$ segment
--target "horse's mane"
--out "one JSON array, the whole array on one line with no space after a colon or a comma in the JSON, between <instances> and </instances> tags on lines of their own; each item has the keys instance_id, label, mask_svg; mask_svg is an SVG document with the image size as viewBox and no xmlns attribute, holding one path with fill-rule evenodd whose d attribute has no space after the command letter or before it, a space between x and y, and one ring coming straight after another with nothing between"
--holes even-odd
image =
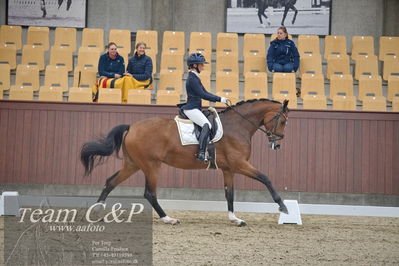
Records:
<instances>
[{"instance_id":1,"label":"horse's mane","mask_svg":"<svg viewBox=\"0 0 399 266\"><path fill-rule=\"evenodd\" d=\"M260 98L262 99L256 99L244 100L239 102L234 105L228 107L220 112L218 113L221 114L225 113L229 111L235 108L244 104L251 103L259 101L266 101L270 102L277 103L281 104L281 102L264 98Z\"/></svg>"}]
</instances>

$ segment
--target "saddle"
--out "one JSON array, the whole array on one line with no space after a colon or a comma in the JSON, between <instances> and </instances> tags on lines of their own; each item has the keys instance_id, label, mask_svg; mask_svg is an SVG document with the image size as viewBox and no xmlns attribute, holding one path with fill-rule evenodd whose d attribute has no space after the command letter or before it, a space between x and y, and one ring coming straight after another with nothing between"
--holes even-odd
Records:
<instances>
[{"instance_id":1,"label":"saddle","mask_svg":"<svg viewBox=\"0 0 399 266\"><path fill-rule=\"evenodd\" d=\"M208 169L218 169L216 162L216 152L215 148L214 143L220 140L223 135L223 128L219 117L216 110L210 106L209 109L202 111L211 124L212 126L210 136L210 140L207 151L210 158L208 166ZM175 117L175 121L176 121L180 138L182 145L195 145L199 143L198 141L202 128L191 121L184 113L180 108L179 110L179 115Z\"/></svg>"}]
</instances>

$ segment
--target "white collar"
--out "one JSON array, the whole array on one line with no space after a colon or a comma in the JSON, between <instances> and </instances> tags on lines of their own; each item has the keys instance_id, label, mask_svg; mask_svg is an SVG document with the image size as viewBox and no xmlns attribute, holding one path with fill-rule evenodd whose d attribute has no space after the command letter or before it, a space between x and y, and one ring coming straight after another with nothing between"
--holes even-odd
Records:
<instances>
[{"instance_id":1,"label":"white collar","mask_svg":"<svg viewBox=\"0 0 399 266\"><path fill-rule=\"evenodd\" d=\"M199 73L193 70L189 70L189 72L193 73L199 78L200 78Z\"/></svg>"}]
</instances>

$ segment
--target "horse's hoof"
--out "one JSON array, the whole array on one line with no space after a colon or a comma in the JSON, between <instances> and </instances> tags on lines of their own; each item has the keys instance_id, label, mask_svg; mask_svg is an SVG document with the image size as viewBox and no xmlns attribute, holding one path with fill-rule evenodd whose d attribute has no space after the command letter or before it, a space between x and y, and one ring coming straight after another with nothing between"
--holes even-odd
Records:
<instances>
[{"instance_id":1,"label":"horse's hoof","mask_svg":"<svg viewBox=\"0 0 399 266\"><path fill-rule=\"evenodd\" d=\"M238 225L238 227L242 227L247 225L248 224L244 221L241 221Z\"/></svg>"},{"instance_id":2,"label":"horse's hoof","mask_svg":"<svg viewBox=\"0 0 399 266\"><path fill-rule=\"evenodd\" d=\"M289 214L287 207L284 205L279 207L279 211L286 214Z\"/></svg>"},{"instance_id":3,"label":"horse's hoof","mask_svg":"<svg viewBox=\"0 0 399 266\"><path fill-rule=\"evenodd\" d=\"M168 216L163 217L161 218L164 223L167 224L175 225L180 224L180 221L177 219L172 218Z\"/></svg>"}]
</instances>

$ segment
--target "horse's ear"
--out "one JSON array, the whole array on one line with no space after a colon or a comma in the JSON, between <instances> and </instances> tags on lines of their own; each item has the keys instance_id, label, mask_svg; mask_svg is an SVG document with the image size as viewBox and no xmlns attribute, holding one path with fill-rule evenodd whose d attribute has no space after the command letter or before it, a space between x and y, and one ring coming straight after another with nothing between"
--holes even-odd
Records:
<instances>
[{"instance_id":1,"label":"horse's ear","mask_svg":"<svg viewBox=\"0 0 399 266\"><path fill-rule=\"evenodd\" d=\"M284 100L283 103L283 110L286 111L287 109L288 104L289 100Z\"/></svg>"}]
</instances>

